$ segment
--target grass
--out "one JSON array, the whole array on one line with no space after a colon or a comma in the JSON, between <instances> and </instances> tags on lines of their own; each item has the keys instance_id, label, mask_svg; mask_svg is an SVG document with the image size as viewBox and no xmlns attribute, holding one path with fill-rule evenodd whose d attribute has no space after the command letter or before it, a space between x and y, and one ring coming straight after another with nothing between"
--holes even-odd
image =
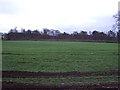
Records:
<instances>
[{"instance_id":1,"label":"grass","mask_svg":"<svg viewBox=\"0 0 120 90\"><path fill-rule=\"evenodd\" d=\"M3 41L2 44L2 70L7 71L21 71L40 72L68 72L73 71L90 72L95 71L114 70L118 70L118 55L120 55L120 53L118 53L118 44L116 43L103 43L83 42L66 42L58 41L60 42L54 41ZM32 84L32 83L41 84L53 85L62 84L87 84L92 83L92 84L108 82L118 82L118 80L119 76L113 76L115 75L109 76L101 76L105 74L100 74L96 76L78 77L74 77L54 78L2 78L0 81L23 83Z\"/></svg>"},{"instance_id":2,"label":"grass","mask_svg":"<svg viewBox=\"0 0 120 90\"><path fill-rule=\"evenodd\" d=\"M2 63L3 67L2 68L3 70L14 71L22 71L41 72L62 72L79 71L83 72L100 71L107 70L118 69L118 44L116 43L102 43L84 42L66 42L58 41L60 42L54 41L3 41L2 44L3 45L2 58L3 58Z\"/></svg>"}]
</instances>

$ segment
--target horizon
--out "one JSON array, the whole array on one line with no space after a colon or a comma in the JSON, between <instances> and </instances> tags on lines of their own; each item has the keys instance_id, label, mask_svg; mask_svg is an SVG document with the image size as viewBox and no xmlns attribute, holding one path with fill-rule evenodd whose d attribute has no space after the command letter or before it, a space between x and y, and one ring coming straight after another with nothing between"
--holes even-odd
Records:
<instances>
[{"instance_id":1,"label":"horizon","mask_svg":"<svg viewBox=\"0 0 120 90\"><path fill-rule=\"evenodd\" d=\"M26 30L25 28L21 28L19 31L16 26L14 29L10 29L9 31L4 33L2 32L0 32L1 35L8 34L10 34L8 33L12 31L11 30L16 30L18 34L19 33L25 33L21 30L25 30L26 33L28 30L32 31L31 32L31 33L37 30L39 33L39 34L43 34L44 30L45 29L47 29L51 31L55 30L56 31L58 29L55 29L44 28L40 30L36 29L35 30L28 29ZM116 35L118 31L117 31L109 30L105 32L104 31L100 31L95 29L92 31L87 31L83 30L79 31L74 31L70 33L63 31L62 33L59 29L58 31L62 34L65 33L70 34L70 35L74 33L74 32L81 33L82 31L88 33L86 34L91 35L94 31L98 31L96 32L101 33L108 34L109 32L110 31L114 32ZM13 32L14 32L15 31L13 31Z\"/></svg>"}]
</instances>

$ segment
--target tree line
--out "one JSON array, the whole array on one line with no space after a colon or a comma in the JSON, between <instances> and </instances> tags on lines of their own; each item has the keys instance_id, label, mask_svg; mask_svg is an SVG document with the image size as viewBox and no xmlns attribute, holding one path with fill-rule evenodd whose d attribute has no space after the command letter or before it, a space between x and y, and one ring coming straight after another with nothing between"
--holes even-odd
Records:
<instances>
[{"instance_id":1,"label":"tree line","mask_svg":"<svg viewBox=\"0 0 120 90\"><path fill-rule=\"evenodd\" d=\"M92 31L94 32L89 32L89 34L85 31L77 32L79 31L74 31L74 32L70 34L65 32L62 33L58 30L44 28L42 31L36 30L32 30L28 29L28 30L23 29L22 28L20 32L18 32L17 28L13 28L15 29L12 29L7 33L2 36L2 39L5 40L55 40L70 41L88 41L103 42L118 42L118 38L120 37L120 30L119 30L116 32L115 32L111 30L109 30L107 34L103 32L100 32L96 30Z\"/></svg>"},{"instance_id":2,"label":"tree line","mask_svg":"<svg viewBox=\"0 0 120 90\"><path fill-rule=\"evenodd\" d=\"M18 32L17 28L16 26L13 30L12 28L8 33L3 34L1 38L3 39L1 40L60 40L64 41L62 40L71 41L87 41L102 42L120 42L120 11L118 11L118 13L114 15L113 16L116 21L114 25L113 26L112 30L109 30L108 33L106 33L95 30L93 32L89 32L89 34L85 31L80 31L82 32L75 31L71 34L64 32L62 33L58 30L44 28L42 31L37 30L33 30L33 31L29 29L27 30L26 30L22 28L21 31L22 32ZM115 30L115 29L118 29L116 33Z\"/></svg>"}]
</instances>

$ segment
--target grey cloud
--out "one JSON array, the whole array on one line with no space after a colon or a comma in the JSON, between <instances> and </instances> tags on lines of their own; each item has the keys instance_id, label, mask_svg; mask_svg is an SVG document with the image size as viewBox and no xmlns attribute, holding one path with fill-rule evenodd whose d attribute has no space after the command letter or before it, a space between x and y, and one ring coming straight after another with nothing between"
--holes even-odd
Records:
<instances>
[{"instance_id":1,"label":"grey cloud","mask_svg":"<svg viewBox=\"0 0 120 90\"><path fill-rule=\"evenodd\" d=\"M111 16L113 15L110 15L108 16L96 17L92 18L96 20L96 22L94 23L88 23L76 25L75 24L73 25L64 25L58 26L60 25L56 26L54 26L61 30L72 33L73 31L77 31L80 32L81 30L90 31L96 30L106 32L112 29L112 27L115 22L113 17Z\"/></svg>"},{"instance_id":2,"label":"grey cloud","mask_svg":"<svg viewBox=\"0 0 120 90\"><path fill-rule=\"evenodd\" d=\"M0 0L0 14L15 14L19 13L20 8L18 7L20 6L16 5L18 4L10 0Z\"/></svg>"}]
</instances>

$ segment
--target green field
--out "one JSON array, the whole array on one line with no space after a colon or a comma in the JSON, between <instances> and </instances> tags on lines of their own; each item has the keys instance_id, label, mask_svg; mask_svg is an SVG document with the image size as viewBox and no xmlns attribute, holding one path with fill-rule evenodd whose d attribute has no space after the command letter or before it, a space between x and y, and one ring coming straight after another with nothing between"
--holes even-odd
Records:
<instances>
[{"instance_id":1,"label":"green field","mask_svg":"<svg viewBox=\"0 0 120 90\"><path fill-rule=\"evenodd\" d=\"M1 69L6 70L23 71L42 72L61 72L80 71L98 71L109 70L118 69L118 44L116 43L100 43L82 42L66 42L44 41L3 41L3 68Z\"/></svg>"},{"instance_id":2,"label":"green field","mask_svg":"<svg viewBox=\"0 0 120 90\"><path fill-rule=\"evenodd\" d=\"M119 56L118 49L118 44L116 43L104 43L84 42L72 42L54 41L3 41L2 45L3 49L2 54L2 70L5 71L21 71L40 72L70 72L75 71L84 72L88 72L112 70L118 70L118 54ZM97 75L99 76L79 77L74 77L54 78L3 78L3 81L11 81L23 83L36 83L51 84L80 83L80 84L87 83L114 82L118 81L118 76L114 76L114 75L111 76L107 75L109 76ZM101 78L102 76L102 80Z\"/></svg>"}]
</instances>

